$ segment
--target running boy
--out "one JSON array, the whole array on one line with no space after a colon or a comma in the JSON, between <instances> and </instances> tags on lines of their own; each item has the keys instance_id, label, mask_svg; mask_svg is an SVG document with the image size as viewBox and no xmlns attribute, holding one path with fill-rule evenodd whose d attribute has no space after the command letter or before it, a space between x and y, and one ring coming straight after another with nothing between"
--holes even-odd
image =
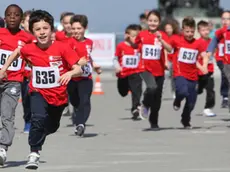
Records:
<instances>
[{"instance_id":1,"label":"running boy","mask_svg":"<svg viewBox=\"0 0 230 172\"><path fill-rule=\"evenodd\" d=\"M212 112L212 110L215 104L215 99L214 82L213 73L214 71L213 56L212 57L208 63L208 74L204 75L202 71L198 70L198 94L202 94L204 88L206 91L206 101L205 106L203 111L203 115L210 117L216 116L216 114ZM208 22L202 20L197 23L198 31L201 37L198 40L202 46L203 50L203 52L205 52L211 40L211 38L209 38L209 32L210 34L209 26ZM197 65L203 65L202 58L199 58Z\"/></svg>"},{"instance_id":2,"label":"running boy","mask_svg":"<svg viewBox=\"0 0 230 172\"><path fill-rule=\"evenodd\" d=\"M181 122L184 128L191 128L190 121L191 117L191 113L195 105L197 96L197 92L196 88L198 77L196 63L200 54L203 59L203 65L198 67L204 74L208 73L207 67L208 63L208 58L204 55L201 43L194 38L196 24L194 19L191 17L185 17L182 22L183 36L175 37L175 39L171 39L171 44L177 54L176 58L173 59L173 72L175 80L176 92L176 97L173 104L174 110L179 110L183 99L187 99L181 116L182 117Z\"/></svg>"},{"instance_id":3,"label":"running boy","mask_svg":"<svg viewBox=\"0 0 230 172\"><path fill-rule=\"evenodd\" d=\"M131 111L133 120L137 120L139 116L140 103L140 99L142 94L142 80L139 74L144 71L144 68L140 59L140 52L139 48L135 46L135 41L136 37L141 30L141 27L138 25L136 25L132 24L134 25L130 25L126 28L125 35L125 41L118 44L116 50L114 62L114 66L116 70L117 78L118 76L117 85L118 91L122 97L125 97L128 93L130 89L132 96L132 106Z\"/></svg>"}]
</instances>

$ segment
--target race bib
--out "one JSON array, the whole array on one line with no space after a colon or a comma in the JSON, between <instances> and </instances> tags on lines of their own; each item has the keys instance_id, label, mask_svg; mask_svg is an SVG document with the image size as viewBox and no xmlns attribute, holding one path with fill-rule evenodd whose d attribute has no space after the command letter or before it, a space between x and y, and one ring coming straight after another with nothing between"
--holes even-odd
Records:
<instances>
[{"instance_id":1,"label":"race bib","mask_svg":"<svg viewBox=\"0 0 230 172\"><path fill-rule=\"evenodd\" d=\"M89 77L87 76L91 75L92 71L92 66L90 62L89 62L84 66L82 68L83 72L82 77Z\"/></svg>"},{"instance_id":2,"label":"race bib","mask_svg":"<svg viewBox=\"0 0 230 172\"><path fill-rule=\"evenodd\" d=\"M152 60L159 60L161 56L161 51L162 47L158 45L159 46L153 45L143 45L142 50L142 57L143 59Z\"/></svg>"},{"instance_id":3,"label":"race bib","mask_svg":"<svg viewBox=\"0 0 230 172\"><path fill-rule=\"evenodd\" d=\"M138 66L139 60L139 56L131 55L124 55L122 58L122 66L126 68L137 68Z\"/></svg>"},{"instance_id":4,"label":"race bib","mask_svg":"<svg viewBox=\"0 0 230 172\"><path fill-rule=\"evenodd\" d=\"M220 57L224 56L224 44L218 44L218 48L219 52L218 54Z\"/></svg>"},{"instance_id":5,"label":"race bib","mask_svg":"<svg viewBox=\"0 0 230 172\"><path fill-rule=\"evenodd\" d=\"M196 63L198 52L197 50L186 48L180 48L178 59L178 61L185 63L192 64Z\"/></svg>"},{"instance_id":6,"label":"race bib","mask_svg":"<svg viewBox=\"0 0 230 172\"><path fill-rule=\"evenodd\" d=\"M32 84L34 88L53 88L58 87L61 85L58 83L58 79L60 78L59 68L57 67L32 67L33 76L32 79Z\"/></svg>"},{"instance_id":7,"label":"race bib","mask_svg":"<svg viewBox=\"0 0 230 172\"><path fill-rule=\"evenodd\" d=\"M12 51L4 50L0 49L0 68L2 68L6 62L8 58L12 53ZM21 68L22 64L22 60L20 57L18 58L12 62L8 69L8 71L19 71Z\"/></svg>"},{"instance_id":8,"label":"race bib","mask_svg":"<svg viewBox=\"0 0 230 172\"><path fill-rule=\"evenodd\" d=\"M225 52L226 54L230 54L230 40L225 40Z\"/></svg>"}]
</instances>

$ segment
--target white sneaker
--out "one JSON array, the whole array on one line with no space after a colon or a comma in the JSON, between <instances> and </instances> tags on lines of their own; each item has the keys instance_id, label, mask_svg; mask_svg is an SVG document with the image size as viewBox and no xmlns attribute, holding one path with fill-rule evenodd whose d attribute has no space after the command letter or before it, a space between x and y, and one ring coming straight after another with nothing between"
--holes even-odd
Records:
<instances>
[{"instance_id":1,"label":"white sneaker","mask_svg":"<svg viewBox=\"0 0 230 172\"><path fill-rule=\"evenodd\" d=\"M139 115L142 120L148 119L149 117L149 108L146 107L142 104L140 108L140 114Z\"/></svg>"},{"instance_id":2,"label":"white sneaker","mask_svg":"<svg viewBox=\"0 0 230 172\"><path fill-rule=\"evenodd\" d=\"M5 149L1 148L0 149L0 166L4 166L5 163L7 158Z\"/></svg>"},{"instance_id":3,"label":"white sneaker","mask_svg":"<svg viewBox=\"0 0 230 172\"><path fill-rule=\"evenodd\" d=\"M210 109L204 109L203 114L204 116L211 117L215 117L217 115Z\"/></svg>"},{"instance_id":4,"label":"white sneaker","mask_svg":"<svg viewBox=\"0 0 230 172\"><path fill-rule=\"evenodd\" d=\"M40 156L38 153L34 152L32 152L28 157L28 161L25 167L27 169L32 169L36 170L38 167Z\"/></svg>"}]
</instances>

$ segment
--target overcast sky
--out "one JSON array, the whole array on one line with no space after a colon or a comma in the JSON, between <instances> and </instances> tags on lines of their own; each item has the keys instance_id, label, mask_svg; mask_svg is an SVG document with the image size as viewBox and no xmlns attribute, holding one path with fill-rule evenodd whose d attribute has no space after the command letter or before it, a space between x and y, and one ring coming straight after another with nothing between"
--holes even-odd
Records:
<instances>
[{"instance_id":1,"label":"overcast sky","mask_svg":"<svg viewBox=\"0 0 230 172\"><path fill-rule=\"evenodd\" d=\"M64 11L72 11L76 13L85 14L89 17L89 27L91 31L98 32L123 32L124 28L130 23L139 23L138 18L140 13L141 13L146 9L152 9L157 7L158 0L0 0L0 6L1 16L3 16L5 8L11 3L15 3L21 6L25 10L33 8L38 9L43 9L47 10L54 16L56 20L59 20L60 14ZM230 0L220 0L220 5L226 9L230 9Z\"/></svg>"}]
</instances>

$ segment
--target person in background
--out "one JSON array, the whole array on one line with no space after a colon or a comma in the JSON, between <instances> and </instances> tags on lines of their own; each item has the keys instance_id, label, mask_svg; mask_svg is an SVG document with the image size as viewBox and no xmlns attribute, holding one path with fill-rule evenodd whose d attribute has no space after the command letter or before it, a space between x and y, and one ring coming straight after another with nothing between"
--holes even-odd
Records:
<instances>
[{"instance_id":1,"label":"person in background","mask_svg":"<svg viewBox=\"0 0 230 172\"><path fill-rule=\"evenodd\" d=\"M5 22L3 18L1 16L0 19L0 28L4 28L5 26Z\"/></svg>"},{"instance_id":2,"label":"person in background","mask_svg":"<svg viewBox=\"0 0 230 172\"><path fill-rule=\"evenodd\" d=\"M179 37L179 25L177 21L172 19L168 19L170 20L166 20L163 25L162 29L168 36L170 40L173 37L171 36L178 35ZM175 98L175 87L173 75L173 69L172 62L175 55L174 50L171 51L173 52L167 53L168 64L169 68L169 77L171 81L171 91L173 95L173 98ZM165 84L168 82L163 83Z\"/></svg>"},{"instance_id":3,"label":"person in background","mask_svg":"<svg viewBox=\"0 0 230 172\"><path fill-rule=\"evenodd\" d=\"M209 22L209 26L210 32L209 36L212 40L213 36L214 38L215 32L216 31L214 27L214 22L210 20Z\"/></svg>"},{"instance_id":4,"label":"person in background","mask_svg":"<svg viewBox=\"0 0 230 172\"><path fill-rule=\"evenodd\" d=\"M221 106L223 108L228 108L228 82L226 77L223 71L224 65L224 40L223 38L219 41L218 46L215 55L216 62L219 69L221 73L221 78L220 93L222 97L222 101ZM230 26L230 11L224 11L221 16L221 19L222 27Z\"/></svg>"},{"instance_id":5,"label":"person in background","mask_svg":"<svg viewBox=\"0 0 230 172\"><path fill-rule=\"evenodd\" d=\"M23 117L25 124L24 129L24 133L29 133L30 128L31 124L30 120L31 118L30 98L29 93L29 87L28 87L30 75L31 75L31 67L27 64L26 63L24 74L24 79L21 85L21 93L23 109L24 114ZM31 10L29 10L24 12L23 17L21 23L21 28L28 33L30 33L29 28L29 20L30 16L33 11Z\"/></svg>"},{"instance_id":6,"label":"person in background","mask_svg":"<svg viewBox=\"0 0 230 172\"><path fill-rule=\"evenodd\" d=\"M141 13L139 17L140 21L140 25L143 31L144 30L148 29L148 28L146 15L143 13L142 14Z\"/></svg>"}]
</instances>

